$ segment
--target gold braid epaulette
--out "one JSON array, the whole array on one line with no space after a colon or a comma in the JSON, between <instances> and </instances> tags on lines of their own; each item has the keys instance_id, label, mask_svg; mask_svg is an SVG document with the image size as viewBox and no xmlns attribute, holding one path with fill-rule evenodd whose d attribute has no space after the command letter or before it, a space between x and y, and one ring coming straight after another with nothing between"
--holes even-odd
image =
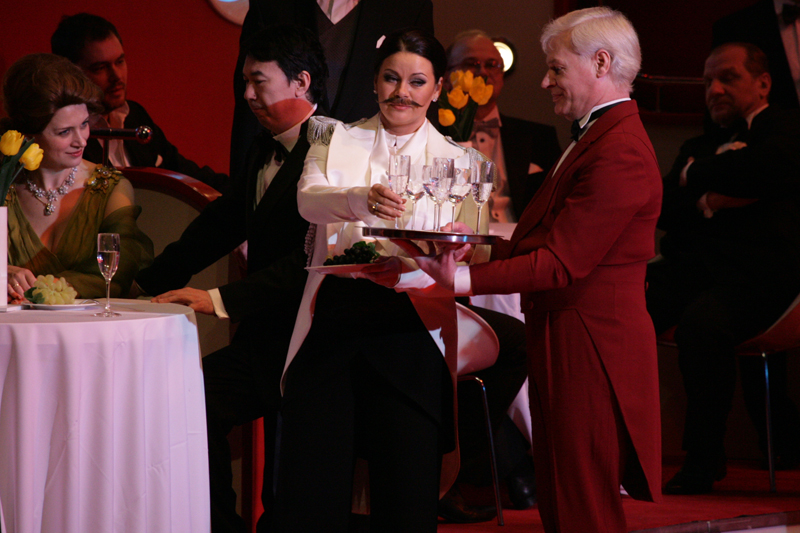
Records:
<instances>
[{"instance_id":1,"label":"gold braid epaulette","mask_svg":"<svg viewBox=\"0 0 800 533\"><path fill-rule=\"evenodd\" d=\"M307 137L309 144L320 144L325 146L329 146L336 124L340 122L329 117L313 116L308 120L308 126Z\"/></svg>"},{"instance_id":2,"label":"gold braid epaulette","mask_svg":"<svg viewBox=\"0 0 800 533\"><path fill-rule=\"evenodd\" d=\"M107 192L110 182L113 181L116 185L123 176L123 175L120 171L104 166L98 166L93 172L89 179L86 183L85 188L90 192Z\"/></svg>"}]
</instances>

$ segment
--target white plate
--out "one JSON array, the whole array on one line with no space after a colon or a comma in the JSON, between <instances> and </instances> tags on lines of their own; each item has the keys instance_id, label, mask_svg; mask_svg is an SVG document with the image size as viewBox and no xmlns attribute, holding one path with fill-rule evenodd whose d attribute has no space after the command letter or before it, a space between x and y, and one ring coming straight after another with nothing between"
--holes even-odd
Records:
<instances>
[{"instance_id":1,"label":"white plate","mask_svg":"<svg viewBox=\"0 0 800 533\"><path fill-rule=\"evenodd\" d=\"M97 303L90 303L68 304L59 305L41 304L36 304L28 303L24 305L26 309L47 310L81 310L99 306L103 304Z\"/></svg>"},{"instance_id":2,"label":"white plate","mask_svg":"<svg viewBox=\"0 0 800 533\"><path fill-rule=\"evenodd\" d=\"M358 272L363 270L368 267L375 266L377 263L366 263L362 264L351 264L337 265L317 266L305 267L310 272L316 272L322 274L344 274Z\"/></svg>"}]
</instances>

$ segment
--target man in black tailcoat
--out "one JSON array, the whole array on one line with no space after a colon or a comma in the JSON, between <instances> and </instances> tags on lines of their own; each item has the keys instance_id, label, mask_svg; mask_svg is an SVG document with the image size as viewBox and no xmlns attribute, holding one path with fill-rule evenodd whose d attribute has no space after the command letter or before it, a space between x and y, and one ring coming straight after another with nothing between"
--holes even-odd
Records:
<instances>
[{"instance_id":1,"label":"man in black tailcoat","mask_svg":"<svg viewBox=\"0 0 800 533\"><path fill-rule=\"evenodd\" d=\"M764 53L751 44L726 44L713 50L705 65L706 101L714 127L703 135L685 142L671 172L664 179L664 200L658 228L667 231L660 245L664 260L648 266L647 304L658 334L677 324L675 336L687 400L683 445L687 453L682 470L664 485L664 494L699 494L711 492L713 483L726 475L723 442L736 379L735 346L762 331L777 319L800 292L800 112L783 110L767 102L772 82ZM800 438L800 416L786 394L786 375L773 375L773 415L782 421L776 424L776 453L784 465L796 464ZM752 357L740 360L742 387L757 429L764 435L763 395L764 388L761 362Z\"/></svg>"},{"instance_id":2,"label":"man in black tailcoat","mask_svg":"<svg viewBox=\"0 0 800 533\"><path fill-rule=\"evenodd\" d=\"M241 322L230 345L206 357L203 362L205 380L211 486L211 519L213 532L245 532L244 521L235 512L236 496L231 485L231 454L226 437L234 426L264 417L265 470L262 497L265 513L258 523L259 532L269 523L273 499L271 488L277 414L280 401L280 379L306 278L304 243L309 224L298 213L296 197L298 182L308 148L307 122L324 98L327 70L321 46L311 31L295 26L274 26L255 33L243 46L245 57L242 72L247 87L243 92L251 112L266 129L254 141L248 153L245 173L234 176L230 190L206 207L188 227L179 240L167 246L150 267L141 271L136 280L144 293L158 295L153 301L185 304L200 312ZM247 274L245 278L208 291L184 287L193 276L247 240Z\"/></svg>"}]
</instances>

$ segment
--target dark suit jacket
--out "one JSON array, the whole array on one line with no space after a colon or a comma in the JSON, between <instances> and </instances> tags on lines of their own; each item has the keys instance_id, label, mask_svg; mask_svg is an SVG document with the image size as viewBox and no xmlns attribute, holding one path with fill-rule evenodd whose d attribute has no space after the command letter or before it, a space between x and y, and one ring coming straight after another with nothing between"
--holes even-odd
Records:
<instances>
[{"instance_id":1,"label":"dark suit jacket","mask_svg":"<svg viewBox=\"0 0 800 533\"><path fill-rule=\"evenodd\" d=\"M514 212L518 221L525 208L532 198L551 168L557 161L561 154L556 129L552 126L537 123L508 116L501 114L501 124L500 133L505 161L506 170ZM531 162L542 168L543 172L528 174Z\"/></svg>"},{"instance_id":2,"label":"dark suit jacket","mask_svg":"<svg viewBox=\"0 0 800 533\"><path fill-rule=\"evenodd\" d=\"M155 167L159 154L162 159L160 167L187 175L203 182L220 191L224 191L227 185L228 179L225 174L217 173L208 166L201 167L192 161L184 157L179 153L177 148L168 141L163 131L155 123L141 104L128 100L130 111L124 122L124 128L134 129L144 125L152 127L152 137L150 142L146 144L141 144L134 140L125 140L124 144L129 158L130 166L141 167ZM84 152L84 158L93 162L102 163L102 147L100 141L90 137Z\"/></svg>"},{"instance_id":3,"label":"dark suit jacket","mask_svg":"<svg viewBox=\"0 0 800 533\"><path fill-rule=\"evenodd\" d=\"M664 178L664 202L658 227L667 232L661 243L662 253L667 259L680 252L696 254L718 281L731 276L731 281L752 283L760 280L787 287L796 287L800 269L800 110L787 110L771 105L755 117L749 130L736 139L748 143L746 148L714 155L716 147L730 139L732 132L708 133L688 141L683 145L672 169ZM741 207L720 209L708 220L694 207L698 199L709 191L735 198L758 199L755 203ZM678 187L679 175L689 156L696 159L687 172L687 187Z\"/></svg>"},{"instance_id":4,"label":"dark suit jacket","mask_svg":"<svg viewBox=\"0 0 800 533\"><path fill-rule=\"evenodd\" d=\"M185 286L192 276L229 253L247 239L248 243L247 275L244 279L223 285L219 289L227 312L233 321L243 321L237 330L234 342L240 337L269 338L268 346L285 355L306 280L304 242L309 225L298 213L296 197L298 181L309 146L304 125L296 145L284 162L257 207L253 209L257 174L273 152L273 139L266 132L256 140L248 154L247 173L231 185L231 189L206 207L186 229L179 240L167 246L150 267L141 271L136 280L147 293L154 295Z\"/></svg>"},{"instance_id":5,"label":"dark suit jacket","mask_svg":"<svg viewBox=\"0 0 800 533\"><path fill-rule=\"evenodd\" d=\"M376 57L376 44L380 37L398 29L409 27L420 27L433 34L432 0L403 0L387 3L382 0L362 0L359 5L361 9L348 65L343 72L336 101L322 106L328 115L347 123L373 116L379 111L373 91L373 64ZM317 35L315 11L317 7L315 0L251 0L249 10L242 27L240 44L260 29L275 24L295 24L309 29ZM235 173L244 160L244 153L250 141L261 128L243 97L245 87L242 75L244 60L240 53L234 74L234 90L235 106L231 146L231 174Z\"/></svg>"},{"instance_id":6,"label":"dark suit jacket","mask_svg":"<svg viewBox=\"0 0 800 533\"><path fill-rule=\"evenodd\" d=\"M654 234L661 201L661 181L655 154L639 117L636 101L627 101L604 113L578 142L554 174L553 170L524 212L511 239L493 248L493 261L469 267L474 294L521 293L526 320L530 377L539 392L545 424L581 424L595 412L590 404L583 412L570 413L570 421L549 419L553 399L569 396L574 383L554 385L548 381L555 368L588 368L590 360L601 360L635 450L628 458L638 458L641 469L629 463L623 478L625 487L632 496L645 499L659 498L661 477L660 427L656 346L652 322L645 308L644 285L646 263L654 255ZM583 449L591 456L591 442L549 442L546 449ZM585 479L558 479L556 483L598 484L589 476ZM576 439L554 427L555 439ZM594 387L601 396L603 385L584 382L581 387ZM554 439L544 432L534 432L533 439Z\"/></svg>"},{"instance_id":7,"label":"dark suit jacket","mask_svg":"<svg viewBox=\"0 0 800 533\"><path fill-rule=\"evenodd\" d=\"M788 109L800 107L796 90L789 66L772 0L760 0L753 5L722 18L714 23L712 37L712 47L728 42L747 42L757 45L768 57L773 82L770 97L770 102Z\"/></svg>"}]
</instances>

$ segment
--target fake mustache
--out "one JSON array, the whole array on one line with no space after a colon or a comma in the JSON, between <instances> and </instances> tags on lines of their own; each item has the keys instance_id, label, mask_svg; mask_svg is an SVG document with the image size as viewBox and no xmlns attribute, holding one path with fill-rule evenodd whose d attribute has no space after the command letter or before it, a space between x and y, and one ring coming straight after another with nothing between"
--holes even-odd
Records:
<instances>
[{"instance_id":1,"label":"fake mustache","mask_svg":"<svg viewBox=\"0 0 800 533\"><path fill-rule=\"evenodd\" d=\"M416 102L409 98L396 97L392 97L378 103L380 104L399 105L419 107L423 107L422 105Z\"/></svg>"}]
</instances>

